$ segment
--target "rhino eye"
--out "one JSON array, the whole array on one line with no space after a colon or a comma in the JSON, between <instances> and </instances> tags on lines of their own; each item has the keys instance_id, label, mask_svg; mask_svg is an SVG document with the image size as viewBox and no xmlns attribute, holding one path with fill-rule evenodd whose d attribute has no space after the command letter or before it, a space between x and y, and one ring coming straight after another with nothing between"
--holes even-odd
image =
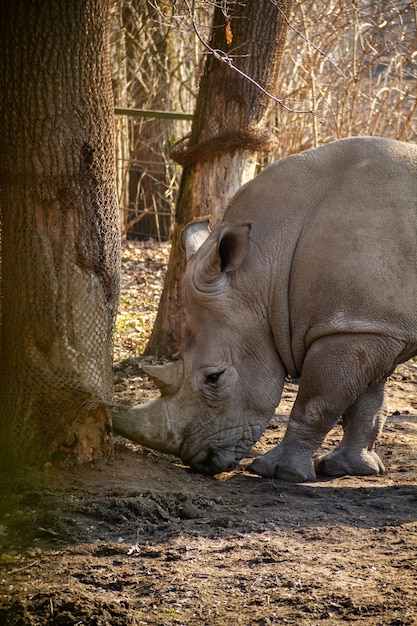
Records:
<instances>
[{"instance_id":1,"label":"rhino eye","mask_svg":"<svg viewBox=\"0 0 417 626\"><path fill-rule=\"evenodd\" d=\"M205 384L211 385L217 383L219 379L224 372L225 371L221 371L219 372L213 373L206 376L205 380Z\"/></svg>"}]
</instances>

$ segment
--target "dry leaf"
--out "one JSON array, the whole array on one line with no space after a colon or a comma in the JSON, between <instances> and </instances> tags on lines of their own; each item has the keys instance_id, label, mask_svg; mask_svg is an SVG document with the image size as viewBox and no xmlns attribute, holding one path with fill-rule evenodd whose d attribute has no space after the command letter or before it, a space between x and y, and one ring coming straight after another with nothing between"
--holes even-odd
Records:
<instances>
[{"instance_id":1,"label":"dry leaf","mask_svg":"<svg viewBox=\"0 0 417 626\"><path fill-rule=\"evenodd\" d=\"M229 46L232 43L233 35L231 28L231 23L229 20L226 25L225 33L226 37L226 41Z\"/></svg>"}]
</instances>

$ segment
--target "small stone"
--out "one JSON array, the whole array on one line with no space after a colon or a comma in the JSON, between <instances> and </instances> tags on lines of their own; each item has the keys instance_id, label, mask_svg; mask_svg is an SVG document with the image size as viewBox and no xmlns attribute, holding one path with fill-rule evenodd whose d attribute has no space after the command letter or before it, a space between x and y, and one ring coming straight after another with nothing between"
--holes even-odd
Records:
<instances>
[{"instance_id":1,"label":"small stone","mask_svg":"<svg viewBox=\"0 0 417 626\"><path fill-rule=\"evenodd\" d=\"M190 502L187 501L180 507L178 513L181 519L194 519L200 517L201 513L201 511L194 505Z\"/></svg>"}]
</instances>

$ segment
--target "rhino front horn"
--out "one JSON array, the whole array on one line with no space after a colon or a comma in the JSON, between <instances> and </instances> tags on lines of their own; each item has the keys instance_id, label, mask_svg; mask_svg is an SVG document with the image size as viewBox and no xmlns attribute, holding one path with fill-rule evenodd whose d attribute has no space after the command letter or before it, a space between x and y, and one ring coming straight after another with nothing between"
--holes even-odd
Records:
<instances>
[{"instance_id":1,"label":"rhino front horn","mask_svg":"<svg viewBox=\"0 0 417 626\"><path fill-rule=\"evenodd\" d=\"M171 422L166 401L161 397L142 405L138 405L126 410L119 411L115 410L112 413L113 428L114 432L142 445L163 453L172 454L179 456L181 444L181 437L176 424Z\"/></svg>"}]
</instances>

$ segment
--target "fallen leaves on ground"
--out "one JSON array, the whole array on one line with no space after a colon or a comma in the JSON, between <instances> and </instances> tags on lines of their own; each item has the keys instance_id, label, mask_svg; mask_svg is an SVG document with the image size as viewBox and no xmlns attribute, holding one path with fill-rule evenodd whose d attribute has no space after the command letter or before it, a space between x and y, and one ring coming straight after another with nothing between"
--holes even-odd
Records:
<instances>
[{"instance_id":1,"label":"fallen leaves on ground","mask_svg":"<svg viewBox=\"0 0 417 626\"><path fill-rule=\"evenodd\" d=\"M157 243L152 240L146 241L128 241L122 244L121 292L116 322L114 348L114 361L117 363L126 359L139 356L144 351L155 321L162 292L171 245L167 243Z\"/></svg>"}]
</instances>

